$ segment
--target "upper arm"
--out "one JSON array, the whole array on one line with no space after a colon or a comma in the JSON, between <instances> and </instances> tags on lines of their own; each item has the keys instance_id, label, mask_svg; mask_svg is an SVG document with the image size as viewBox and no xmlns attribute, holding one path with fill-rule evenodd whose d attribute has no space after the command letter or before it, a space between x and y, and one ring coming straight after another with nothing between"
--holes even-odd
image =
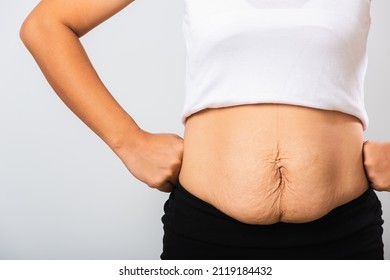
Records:
<instances>
[{"instance_id":1,"label":"upper arm","mask_svg":"<svg viewBox=\"0 0 390 280\"><path fill-rule=\"evenodd\" d=\"M30 22L38 22L51 25L59 23L64 25L71 29L79 38L101 23L115 14L135 0L42 0L32 11L26 19L23 25L27 25Z\"/></svg>"}]
</instances>

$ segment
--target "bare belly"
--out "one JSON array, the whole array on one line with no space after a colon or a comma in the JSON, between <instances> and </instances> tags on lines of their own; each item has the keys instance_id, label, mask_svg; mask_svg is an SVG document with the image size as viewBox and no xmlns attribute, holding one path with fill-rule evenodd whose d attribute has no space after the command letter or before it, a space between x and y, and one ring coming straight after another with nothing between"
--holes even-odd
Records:
<instances>
[{"instance_id":1,"label":"bare belly","mask_svg":"<svg viewBox=\"0 0 390 280\"><path fill-rule=\"evenodd\" d=\"M362 160L363 131L360 121L353 116L339 112L322 110L299 106L276 104L255 104L203 110L189 117L185 125L183 162L179 177L179 181L189 192L217 208L226 214L242 222L252 224L272 224L280 221L284 222L299 223L312 221L322 217L333 209L358 197L369 187Z\"/></svg>"}]
</instances>

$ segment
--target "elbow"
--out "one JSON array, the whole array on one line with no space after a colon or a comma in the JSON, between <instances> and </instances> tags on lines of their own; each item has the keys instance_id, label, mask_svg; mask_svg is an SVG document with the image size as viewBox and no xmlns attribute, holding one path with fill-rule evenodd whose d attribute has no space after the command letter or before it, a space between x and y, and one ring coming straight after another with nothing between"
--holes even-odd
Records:
<instances>
[{"instance_id":1,"label":"elbow","mask_svg":"<svg viewBox=\"0 0 390 280\"><path fill-rule=\"evenodd\" d=\"M38 13L33 12L25 19L21 26L19 30L19 36L21 40L24 44L30 51L35 48L40 48L38 47L44 45L51 40L56 40L57 36L62 36L64 31L69 31L69 28L64 24L57 18L43 15Z\"/></svg>"},{"instance_id":2,"label":"elbow","mask_svg":"<svg viewBox=\"0 0 390 280\"><path fill-rule=\"evenodd\" d=\"M32 35L35 31L34 25L34 21L32 20L31 20L30 16L26 18L22 24L19 30L19 37L26 47L28 47L29 43L31 40L33 36Z\"/></svg>"},{"instance_id":3,"label":"elbow","mask_svg":"<svg viewBox=\"0 0 390 280\"><path fill-rule=\"evenodd\" d=\"M21 40L28 49L31 49L34 45L36 43L40 41L43 37L45 33L49 24L43 19L40 19L32 14L30 14L24 21L21 26L19 30L19 36Z\"/></svg>"}]
</instances>

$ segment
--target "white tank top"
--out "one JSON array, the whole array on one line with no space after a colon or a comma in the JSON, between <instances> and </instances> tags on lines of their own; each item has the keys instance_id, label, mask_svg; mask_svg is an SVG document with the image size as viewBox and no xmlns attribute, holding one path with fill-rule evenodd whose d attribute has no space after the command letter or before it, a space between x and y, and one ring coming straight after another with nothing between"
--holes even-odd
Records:
<instances>
[{"instance_id":1,"label":"white tank top","mask_svg":"<svg viewBox=\"0 0 390 280\"><path fill-rule=\"evenodd\" d=\"M184 0L184 11L182 25L186 48L185 99L181 122L185 124L186 118L192 114L206 108L216 108L243 104L266 103L276 103L289 104L343 112L357 117L362 123L364 131L369 124L364 102L364 82L367 65L367 39L371 22L370 13L370 0Z\"/></svg>"}]
</instances>

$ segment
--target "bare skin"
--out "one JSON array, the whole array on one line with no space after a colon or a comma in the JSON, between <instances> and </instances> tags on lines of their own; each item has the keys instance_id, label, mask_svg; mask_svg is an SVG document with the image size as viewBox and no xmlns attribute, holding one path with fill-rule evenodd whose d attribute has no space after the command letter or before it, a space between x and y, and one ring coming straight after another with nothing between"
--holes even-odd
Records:
<instances>
[{"instance_id":1,"label":"bare skin","mask_svg":"<svg viewBox=\"0 0 390 280\"><path fill-rule=\"evenodd\" d=\"M99 78L80 42L79 38L132 2L132 0L42 0L22 24L20 32L21 38L37 62L46 78L63 102L114 151L133 175L150 187L169 193L178 180L187 190L231 216L243 222L255 224L270 224L278 221L299 222L311 221L321 217L334 208L357 197L367 189L369 184L364 170L362 154L363 143L361 122L354 117L343 113L289 105L263 104L237 106L226 108L204 110L189 117L186 123L184 141L180 136L170 133L152 133L142 130L131 117L117 102ZM378 145L370 143L365 150L365 162L368 166L369 176L381 190L389 190L390 176L381 176L381 171L388 170L389 163L376 164L384 158L378 147L385 148L390 153L389 145Z\"/></svg>"},{"instance_id":2,"label":"bare skin","mask_svg":"<svg viewBox=\"0 0 390 280\"><path fill-rule=\"evenodd\" d=\"M363 154L365 170L372 188L379 192L386 191L390 191L390 142L376 141L370 141L372 140L364 142Z\"/></svg>"},{"instance_id":3,"label":"bare skin","mask_svg":"<svg viewBox=\"0 0 390 280\"><path fill-rule=\"evenodd\" d=\"M183 140L180 136L169 133L150 133L141 129L124 109L119 105L100 79L80 42L79 38L104 21L134 1L132 0L42 0L33 10L23 23L20 32L20 37L35 59L49 83L65 104L115 152L134 176L149 186L168 193L177 181L183 154Z\"/></svg>"},{"instance_id":4,"label":"bare skin","mask_svg":"<svg viewBox=\"0 0 390 280\"><path fill-rule=\"evenodd\" d=\"M240 221L253 224L270 224L281 221L294 223L311 221L320 218L336 207L356 198L369 188L369 183L365 174L362 156L363 136L362 125L357 118L343 113L296 106L277 104L254 104L215 109L207 109L194 114L187 119L184 138L184 156L179 181L188 191Z\"/></svg>"}]
</instances>

